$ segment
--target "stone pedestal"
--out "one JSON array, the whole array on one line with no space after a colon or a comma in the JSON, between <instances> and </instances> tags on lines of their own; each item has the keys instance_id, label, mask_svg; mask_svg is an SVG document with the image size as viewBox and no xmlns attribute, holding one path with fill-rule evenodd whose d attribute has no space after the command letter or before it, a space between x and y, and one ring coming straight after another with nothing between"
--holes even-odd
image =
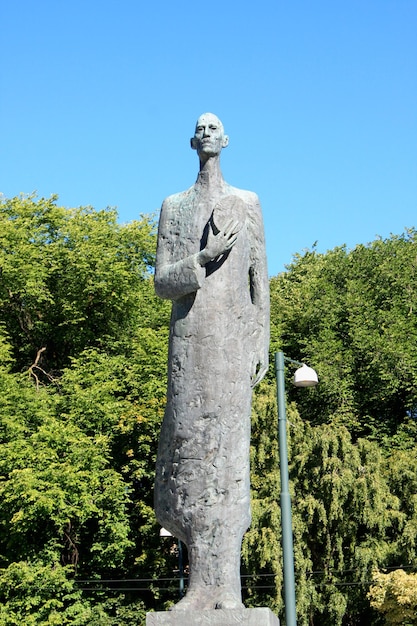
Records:
<instances>
[{"instance_id":1,"label":"stone pedestal","mask_svg":"<svg viewBox=\"0 0 417 626\"><path fill-rule=\"evenodd\" d=\"M250 609L222 610L224 609L197 611L172 611L148 613L146 619L146 626L280 626L279 619L267 608L255 608Z\"/></svg>"}]
</instances>

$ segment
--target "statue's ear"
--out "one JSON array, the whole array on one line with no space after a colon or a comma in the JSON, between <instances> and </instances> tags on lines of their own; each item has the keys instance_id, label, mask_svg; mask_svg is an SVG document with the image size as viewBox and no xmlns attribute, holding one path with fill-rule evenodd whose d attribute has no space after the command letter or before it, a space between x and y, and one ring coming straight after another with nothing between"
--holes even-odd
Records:
<instances>
[{"instance_id":1,"label":"statue's ear","mask_svg":"<svg viewBox=\"0 0 417 626\"><path fill-rule=\"evenodd\" d=\"M197 141L194 136L190 140L190 144L192 149L196 150L197 148Z\"/></svg>"},{"instance_id":2,"label":"statue's ear","mask_svg":"<svg viewBox=\"0 0 417 626\"><path fill-rule=\"evenodd\" d=\"M224 135L222 146L224 148L228 146L229 142L229 137L230 136Z\"/></svg>"}]
</instances>

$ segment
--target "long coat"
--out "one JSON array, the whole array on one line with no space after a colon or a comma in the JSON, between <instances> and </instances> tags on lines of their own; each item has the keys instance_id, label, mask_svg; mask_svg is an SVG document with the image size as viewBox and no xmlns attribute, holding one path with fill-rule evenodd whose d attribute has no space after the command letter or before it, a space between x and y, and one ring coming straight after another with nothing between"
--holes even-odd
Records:
<instances>
[{"instance_id":1,"label":"long coat","mask_svg":"<svg viewBox=\"0 0 417 626\"><path fill-rule=\"evenodd\" d=\"M254 193L237 189L223 182L212 190L201 172L196 184L186 191L169 197L163 203L159 224L155 284L157 295L173 301L170 328L167 403L158 449L155 489L155 509L159 522L188 545L198 537L212 537L222 532L223 526L233 526L233 533L240 540L250 523L249 484L249 456L252 379L256 363L260 358L267 364L269 333L269 296L263 226L259 201ZM204 247L210 225L222 222L223 227L230 218L239 220L240 232L236 243L229 253L203 267L198 263L197 254ZM235 214L227 216L227 207L235 204ZM226 208L226 215L222 215L222 201Z\"/></svg>"}]
</instances>

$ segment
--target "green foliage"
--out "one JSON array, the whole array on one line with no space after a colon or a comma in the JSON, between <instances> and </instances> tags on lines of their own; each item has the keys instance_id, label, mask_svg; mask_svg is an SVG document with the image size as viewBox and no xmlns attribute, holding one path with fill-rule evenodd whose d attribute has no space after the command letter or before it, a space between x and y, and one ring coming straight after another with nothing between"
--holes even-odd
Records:
<instances>
[{"instance_id":1,"label":"green foliage","mask_svg":"<svg viewBox=\"0 0 417 626\"><path fill-rule=\"evenodd\" d=\"M291 420L291 442L290 453L294 495L293 501L294 515L295 560L299 573L298 590L300 611L305 610L307 615L313 611L320 618L318 623L341 626L348 617L352 619L366 613L362 584L369 579L370 573L376 564L389 562L395 552L395 547L390 540L398 513L398 500L391 494L384 476L385 461L375 443L363 440L354 443L345 427L325 425L312 426L307 422L302 422L295 412Z\"/></svg>"},{"instance_id":2,"label":"green foliage","mask_svg":"<svg viewBox=\"0 0 417 626\"><path fill-rule=\"evenodd\" d=\"M52 626L75 625L79 626L104 625L111 624L106 615L99 606L91 607L88 602L82 599L81 591L76 590L73 580L68 576L70 569L59 566L44 565L38 562L29 562L25 561L12 563L9 567L0 571L0 625L5 626Z\"/></svg>"},{"instance_id":3,"label":"green foliage","mask_svg":"<svg viewBox=\"0 0 417 626\"><path fill-rule=\"evenodd\" d=\"M371 605L379 612L385 616L385 624L390 625L413 626L417 624L417 574L408 574L403 570L399 569L386 574L376 571L373 577L373 583L368 594Z\"/></svg>"},{"instance_id":4,"label":"green foliage","mask_svg":"<svg viewBox=\"0 0 417 626\"><path fill-rule=\"evenodd\" d=\"M58 564L45 565L37 561L31 562L24 561L12 563L8 568L0 570L0 626L63 626L67 625L84 626L119 626L131 624L145 625L145 611L143 603L139 600L132 602L126 599L123 594L119 594L117 599L103 595L94 602L85 597L74 578L72 567L63 567Z\"/></svg>"},{"instance_id":5,"label":"green foliage","mask_svg":"<svg viewBox=\"0 0 417 626\"><path fill-rule=\"evenodd\" d=\"M321 384L314 390L292 389L288 373L287 391L303 420L291 419L291 475L293 483L295 555L298 572L298 603L301 619L310 624L378 623L378 618L366 608L366 585L373 568L415 563L417 532L416 492L417 376L416 340L417 326L414 305L417 287L416 231L410 230L403 235L358 246L349 253L344 246L320 255L313 251L296 256L288 271L271 280L272 348L316 367Z\"/></svg>"},{"instance_id":6,"label":"green foliage","mask_svg":"<svg viewBox=\"0 0 417 626\"><path fill-rule=\"evenodd\" d=\"M252 414L251 465L251 482L252 490L251 499L252 523L244 538L242 549L245 599L248 606L268 606L279 615L283 605L281 594L282 579L282 563L279 496L278 451L276 432L277 426L276 403L274 389L267 381L263 381L258 387L254 396Z\"/></svg>"},{"instance_id":7,"label":"green foliage","mask_svg":"<svg viewBox=\"0 0 417 626\"><path fill-rule=\"evenodd\" d=\"M391 565L401 564L414 564L417 559L417 445L407 450L394 450L388 457L385 464L385 475L390 492L396 499L398 503L398 510L390 538L390 542L396 545L397 561Z\"/></svg>"},{"instance_id":8,"label":"green foliage","mask_svg":"<svg viewBox=\"0 0 417 626\"><path fill-rule=\"evenodd\" d=\"M167 350L170 304L155 297L150 271L156 247L153 221L147 217L128 225L118 225L116 212L58 208L56 198L18 197L0 203L0 625L85 624L91 626L120 626L145 621L145 610L165 608L177 593L176 582L165 581L178 567L174 540L161 541L153 510L153 476L158 434L165 403ZM417 400L415 231L347 251L343 246L320 256L315 250L296 257L287 272L271 280L272 348L317 368L321 385L311 390L292 390L288 368L288 434L294 534L298 622L300 626L367 626L381 624L380 607L366 598L373 571L414 562L417 556L417 475L416 422ZM247 606L268 606L283 617L279 461L273 367L255 392L252 419L252 525L243 542L244 595ZM374 581L375 592L398 604L394 582ZM123 589L126 578L137 590Z\"/></svg>"},{"instance_id":9,"label":"green foliage","mask_svg":"<svg viewBox=\"0 0 417 626\"><path fill-rule=\"evenodd\" d=\"M295 359L304 360L317 369L321 382L316 395L305 400L297 394L297 404L308 409L310 422L317 423L331 422L345 424L355 438L368 436L390 447L394 436L396 446L407 446L408 436L402 427L405 423L413 440L416 434L415 422L409 423L409 416L415 417L417 402L417 363L415 352L417 337L417 319L414 309L417 292L417 258L415 252L417 233L410 229L404 235L376 241L367 246L360 245L348 253L345 248L337 248L323 255L312 251L296 257L287 272L271 280L272 308L281 328L281 349Z\"/></svg>"},{"instance_id":10,"label":"green foliage","mask_svg":"<svg viewBox=\"0 0 417 626\"><path fill-rule=\"evenodd\" d=\"M297 608L299 626L341 626L355 624L368 625L379 623L375 613L370 607L366 595L374 569L415 561L417 534L417 450L394 450L389 456L375 441L363 439L354 440L345 426L338 424L310 424L292 402L287 409L291 493L292 499ZM283 616L281 528L279 505L279 462L277 446L277 419L274 387L265 381L255 395L251 454L252 470L252 525L245 537L243 547L244 574L249 575L246 593L246 603L251 606L267 605L279 615ZM317 390L303 390L308 395L314 395Z\"/></svg>"},{"instance_id":11,"label":"green foliage","mask_svg":"<svg viewBox=\"0 0 417 626\"><path fill-rule=\"evenodd\" d=\"M377 624L378 619L366 601L367 583L375 566L380 568L415 562L417 533L416 490L416 450L417 362L415 350L417 327L414 305L417 286L416 231L410 230L403 235L376 241L348 252L344 246L321 255L313 250L297 256L286 272L271 280L272 350L283 350L286 355L316 367L321 384L313 390L294 389L290 383L291 368L287 368L287 394L294 404L289 406L290 473L293 492L293 514L298 616L300 624ZM257 408L253 443L263 449L264 430L276 431L267 410ZM276 481L263 468L261 493L276 493ZM250 540L255 551L261 530L255 529ZM279 546L272 540L271 551L278 553ZM271 536L281 535L277 525ZM276 454L271 443L271 460ZM271 558L273 573L278 569ZM274 403L271 389L270 406Z\"/></svg>"},{"instance_id":12,"label":"green foliage","mask_svg":"<svg viewBox=\"0 0 417 626\"><path fill-rule=\"evenodd\" d=\"M143 593L112 593L100 579L148 578L173 568L169 548L160 551L158 531L152 508L152 490L157 434L164 406L167 326L170 306L156 298L148 268L154 256L155 240L152 221L146 218L126 226L117 225L115 211L69 210L56 207L56 198L36 200L32 197L7 200L0 204L0 559L4 597L0 624L93 624L121 626L144 617ZM26 598L27 590L36 578L38 589L31 600ZM147 592L148 609L153 606L154 594ZM102 591L92 590L91 582L95 580Z\"/></svg>"},{"instance_id":13,"label":"green foliage","mask_svg":"<svg viewBox=\"0 0 417 626\"><path fill-rule=\"evenodd\" d=\"M91 437L83 433L77 425L62 420L55 414L57 403L55 395L43 390L38 391L21 375L9 375L8 385L0 396L9 400L1 405L2 444L0 450L0 560L6 566L17 560L41 558L47 563L53 560L80 566L87 561L95 567L118 567L123 562L125 550L130 546L126 509L127 503L126 489L122 478L109 464L109 439L101 435ZM9 401L20 395L19 406L26 405L27 412L16 412L16 405Z\"/></svg>"},{"instance_id":14,"label":"green foliage","mask_svg":"<svg viewBox=\"0 0 417 626\"><path fill-rule=\"evenodd\" d=\"M135 311L138 304L136 296L149 264L153 261L154 242L152 222L148 218L123 226L117 224L116 210L95 211L91 208L66 209L56 206L57 197L36 200L32 196L0 201L0 322L4 324L13 346L17 367L24 368L33 363L40 350L42 355L35 374L40 377L53 376L67 364L70 358L89 346L106 345L108 337L112 341L136 321Z\"/></svg>"}]
</instances>

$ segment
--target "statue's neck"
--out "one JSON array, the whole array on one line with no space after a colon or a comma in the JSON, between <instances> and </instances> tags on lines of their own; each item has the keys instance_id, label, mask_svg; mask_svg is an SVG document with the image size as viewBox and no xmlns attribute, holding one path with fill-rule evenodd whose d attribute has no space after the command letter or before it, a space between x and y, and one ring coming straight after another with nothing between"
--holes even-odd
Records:
<instances>
[{"instance_id":1,"label":"statue's neck","mask_svg":"<svg viewBox=\"0 0 417 626\"><path fill-rule=\"evenodd\" d=\"M200 170L197 179L197 184L203 185L207 187L221 187L224 185L224 181L220 167L220 160L215 157L209 159L205 162L200 162Z\"/></svg>"}]
</instances>

